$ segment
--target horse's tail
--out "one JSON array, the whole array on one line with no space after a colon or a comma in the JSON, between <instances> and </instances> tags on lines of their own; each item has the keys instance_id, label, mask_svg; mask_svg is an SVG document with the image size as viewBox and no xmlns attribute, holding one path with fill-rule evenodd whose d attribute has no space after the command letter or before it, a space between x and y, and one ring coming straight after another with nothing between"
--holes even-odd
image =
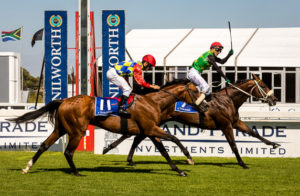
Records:
<instances>
[{"instance_id":1,"label":"horse's tail","mask_svg":"<svg viewBox=\"0 0 300 196\"><path fill-rule=\"evenodd\" d=\"M17 117L18 118L6 119L8 120L17 123L21 123L33 120L39 117L48 112L49 113L48 116L49 120L53 123L53 121L55 113L61 104L64 100L60 99L61 100L55 100L49 103L41 108L37 110L26 113L21 116Z\"/></svg>"}]
</instances>

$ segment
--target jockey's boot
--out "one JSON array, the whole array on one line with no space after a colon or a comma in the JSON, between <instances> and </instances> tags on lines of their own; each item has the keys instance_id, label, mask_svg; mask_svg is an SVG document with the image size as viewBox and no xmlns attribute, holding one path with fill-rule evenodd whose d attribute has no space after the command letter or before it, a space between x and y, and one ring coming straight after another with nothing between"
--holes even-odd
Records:
<instances>
[{"instance_id":1,"label":"jockey's boot","mask_svg":"<svg viewBox=\"0 0 300 196\"><path fill-rule=\"evenodd\" d=\"M205 100L208 102L210 102L212 98L211 96L211 92L210 94L206 94Z\"/></svg>"},{"instance_id":2,"label":"jockey's boot","mask_svg":"<svg viewBox=\"0 0 300 196\"><path fill-rule=\"evenodd\" d=\"M118 111L120 116L126 117L126 118L130 117L130 113L127 112L125 108L126 101L128 100L128 97L124 95L122 95L121 98L119 105L119 109Z\"/></svg>"},{"instance_id":3,"label":"jockey's boot","mask_svg":"<svg viewBox=\"0 0 300 196\"><path fill-rule=\"evenodd\" d=\"M195 105L196 103L199 112L204 112L208 111L208 105L206 100L205 99L206 97L204 93L201 93L200 97L196 100Z\"/></svg>"},{"instance_id":4,"label":"jockey's boot","mask_svg":"<svg viewBox=\"0 0 300 196\"><path fill-rule=\"evenodd\" d=\"M200 97L196 100L195 104L199 106L203 101L205 98L205 94L203 93L201 93Z\"/></svg>"}]
</instances>

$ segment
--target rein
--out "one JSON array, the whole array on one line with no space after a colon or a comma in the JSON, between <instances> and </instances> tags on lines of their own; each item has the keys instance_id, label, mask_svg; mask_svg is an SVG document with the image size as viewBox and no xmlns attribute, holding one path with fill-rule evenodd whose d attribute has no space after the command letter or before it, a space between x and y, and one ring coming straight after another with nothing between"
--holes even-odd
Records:
<instances>
[{"instance_id":1,"label":"rein","mask_svg":"<svg viewBox=\"0 0 300 196\"><path fill-rule=\"evenodd\" d=\"M181 100L179 97L172 93L166 90L162 89L159 90L162 91L168 94L173 96L176 100Z\"/></svg>"},{"instance_id":2,"label":"rein","mask_svg":"<svg viewBox=\"0 0 300 196\"><path fill-rule=\"evenodd\" d=\"M263 101L267 101L267 98L273 94L273 92L271 89L270 92L266 93L261 87L256 80L254 80L255 84L250 91L250 93L247 92L234 85L230 83L228 84L232 87L245 94L250 97L254 97L255 98ZM256 88L257 87L259 91L263 98L259 98L252 95L253 90Z\"/></svg>"},{"instance_id":3,"label":"rein","mask_svg":"<svg viewBox=\"0 0 300 196\"><path fill-rule=\"evenodd\" d=\"M181 100L182 101L184 100L180 98L176 95L166 90L162 89L159 90L162 91L168 94L173 96L176 100L176 101ZM192 99L192 97L189 90L188 85L187 83L185 86L186 87L186 91L187 91L191 99Z\"/></svg>"}]
</instances>

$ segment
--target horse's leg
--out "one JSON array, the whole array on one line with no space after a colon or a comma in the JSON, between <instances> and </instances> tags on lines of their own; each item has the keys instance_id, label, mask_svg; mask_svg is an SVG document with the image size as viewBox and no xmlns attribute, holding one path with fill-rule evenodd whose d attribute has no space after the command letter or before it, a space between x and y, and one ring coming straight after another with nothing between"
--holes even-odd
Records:
<instances>
[{"instance_id":1,"label":"horse's leg","mask_svg":"<svg viewBox=\"0 0 300 196\"><path fill-rule=\"evenodd\" d=\"M146 138L146 136L142 134L140 135L135 136L134 140L129 153L127 159L128 165L133 166L135 166L135 164L132 160L132 158L134 154L134 152L139 143Z\"/></svg>"},{"instance_id":2,"label":"horse's leg","mask_svg":"<svg viewBox=\"0 0 300 196\"><path fill-rule=\"evenodd\" d=\"M180 176L187 176L187 174L179 169L178 168L173 162L169 156L165 148L160 140L158 142L157 138L151 137L150 138L154 144L160 152L161 154L167 161L173 171L177 171Z\"/></svg>"},{"instance_id":3,"label":"horse's leg","mask_svg":"<svg viewBox=\"0 0 300 196\"><path fill-rule=\"evenodd\" d=\"M26 168L22 170L23 175L24 174L28 173L29 170L34 164L41 155L44 152L58 140L61 136L65 134L65 132L60 133L58 129L54 129L54 130L51 134L41 145L39 149L33 157L27 164Z\"/></svg>"},{"instance_id":4,"label":"horse's leg","mask_svg":"<svg viewBox=\"0 0 300 196\"><path fill-rule=\"evenodd\" d=\"M178 145L178 146L182 151L184 154L188 159L188 163L192 165L194 164L194 162L192 158L186 148L183 146L178 138L164 131L159 127L158 126L154 126L151 132L151 136L153 136L164 139L170 141L171 141Z\"/></svg>"},{"instance_id":5,"label":"horse's leg","mask_svg":"<svg viewBox=\"0 0 300 196\"><path fill-rule=\"evenodd\" d=\"M159 137L173 142L178 146L187 158L188 164L193 165L194 165L194 162L188 151L182 144L178 138L162 130L163 131L163 135L160 130L159 133L160 131Z\"/></svg>"},{"instance_id":6,"label":"horse's leg","mask_svg":"<svg viewBox=\"0 0 300 196\"><path fill-rule=\"evenodd\" d=\"M224 129L222 129L223 133L224 133L227 140L231 148L235 155L239 165L243 167L244 169L248 169L248 168L243 161L240 156L236 145L234 137L233 130L231 126L228 127Z\"/></svg>"},{"instance_id":7,"label":"horse's leg","mask_svg":"<svg viewBox=\"0 0 300 196\"><path fill-rule=\"evenodd\" d=\"M272 145L273 147L273 149L275 149L280 146L280 144L273 142L270 141L266 139L261 136L256 132L249 128L243 121L239 120L234 124L234 128L238 129L238 130L248 134L251 136L256 138L263 142L267 145Z\"/></svg>"},{"instance_id":8,"label":"horse's leg","mask_svg":"<svg viewBox=\"0 0 300 196\"><path fill-rule=\"evenodd\" d=\"M188 164L193 165L195 164L191 156L188 151L182 144L178 138L172 135L168 136L172 139L170 140L175 143L181 150L187 158Z\"/></svg>"},{"instance_id":9,"label":"horse's leg","mask_svg":"<svg viewBox=\"0 0 300 196\"><path fill-rule=\"evenodd\" d=\"M122 135L122 137L121 137L112 143L108 146L106 147L104 147L103 152L102 154L106 154L108 152L112 149L116 147L117 146L126 139L131 137L131 135Z\"/></svg>"},{"instance_id":10,"label":"horse's leg","mask_svg":"<svg viewBox=\"0 0 300 196\"><path fill-rule=\"evenodd\" d=\"M78 172L73 161L73 158L74 152L79 144L82 137L82 135L78 134L77 134L69 137L69 142L66 149L64 153L66 159L70 167L72 172L77 176L81 176Z\"/></svg>"}]
</instances>

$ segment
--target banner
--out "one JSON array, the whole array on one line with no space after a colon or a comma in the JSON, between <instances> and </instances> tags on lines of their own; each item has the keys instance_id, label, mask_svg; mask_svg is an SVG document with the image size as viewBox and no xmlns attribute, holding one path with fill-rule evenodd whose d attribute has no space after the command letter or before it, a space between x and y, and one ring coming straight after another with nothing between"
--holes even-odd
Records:
<instances>
[{"instance_id":1,"label":"banner","mask_svg":"<svg viewBox=\"0 0 300 196\"><path fill-rule=\"evenodd\" d=\"M45 103L47 104L53 100L65 98L67 97L67 11L45 11Z\"/></svg>"},{"instance_id":2,"label":"banner","mask_svg":"<svg viewBox=\"0 0 300 196\"><path fill-rule=\"evenodd\" d=\"M52 124L49 122L47 117L42 117L30 122L22 123L18 124L5 120L9 118L14 118L25 113L31 110L13 110L9 112L4 110L0 112L0 151L18 151L23 150L36 151L40 148L41 143L45 141L53 131L54 128ZM50 151L63 151L63 136L51 146Z\"/></svg>"},{"instance_id":3,"label":"banner","mask_svg":"<svg viewBox=\"0 0 300 196\"><path fill-rule=\"evenodd\" d=\"M103 93L103 97L117 97L120 91L118 87L109 82L106 76L106 73L110 67L112 67L117 63L125 60L125 14L124 10L103 10L102 15L102 41L103 47L102 45L103 63L103 87L102 85Z\"/></svg>"},{"instance_id":4,"label":"banner","mask_svg":"<svg viewBox=\"0 0 300 196\"><path fill-rule=\"evenodd\" d=\"M239 152L242 157L300 157L300 142L300 129L299 122L247 122L246 124L252 129L266 139L273 142L279 143L281 146L275 149L273 149L271 145L267 145L256 138L253 137L234 129L234 135L237 147ZM177 137L182 143L185 148L190 152L191 156L235 157L222 131L218 130L202 130L199 128L172 121L159 126L165 131ZM95 131L95 154L101 154L104 146L106 147L117 139L114 133L101 131ZM160 155L159 151L153 144L151 140L147 138L135 149L135 155ZM127 155L133 142L134 136L124 141L114 149L109 152L109 154L118 154ZM162 141L169 155L174 156L184 156L180 149L175 143L168 141Z\"/></svg>"}]
</instances>

